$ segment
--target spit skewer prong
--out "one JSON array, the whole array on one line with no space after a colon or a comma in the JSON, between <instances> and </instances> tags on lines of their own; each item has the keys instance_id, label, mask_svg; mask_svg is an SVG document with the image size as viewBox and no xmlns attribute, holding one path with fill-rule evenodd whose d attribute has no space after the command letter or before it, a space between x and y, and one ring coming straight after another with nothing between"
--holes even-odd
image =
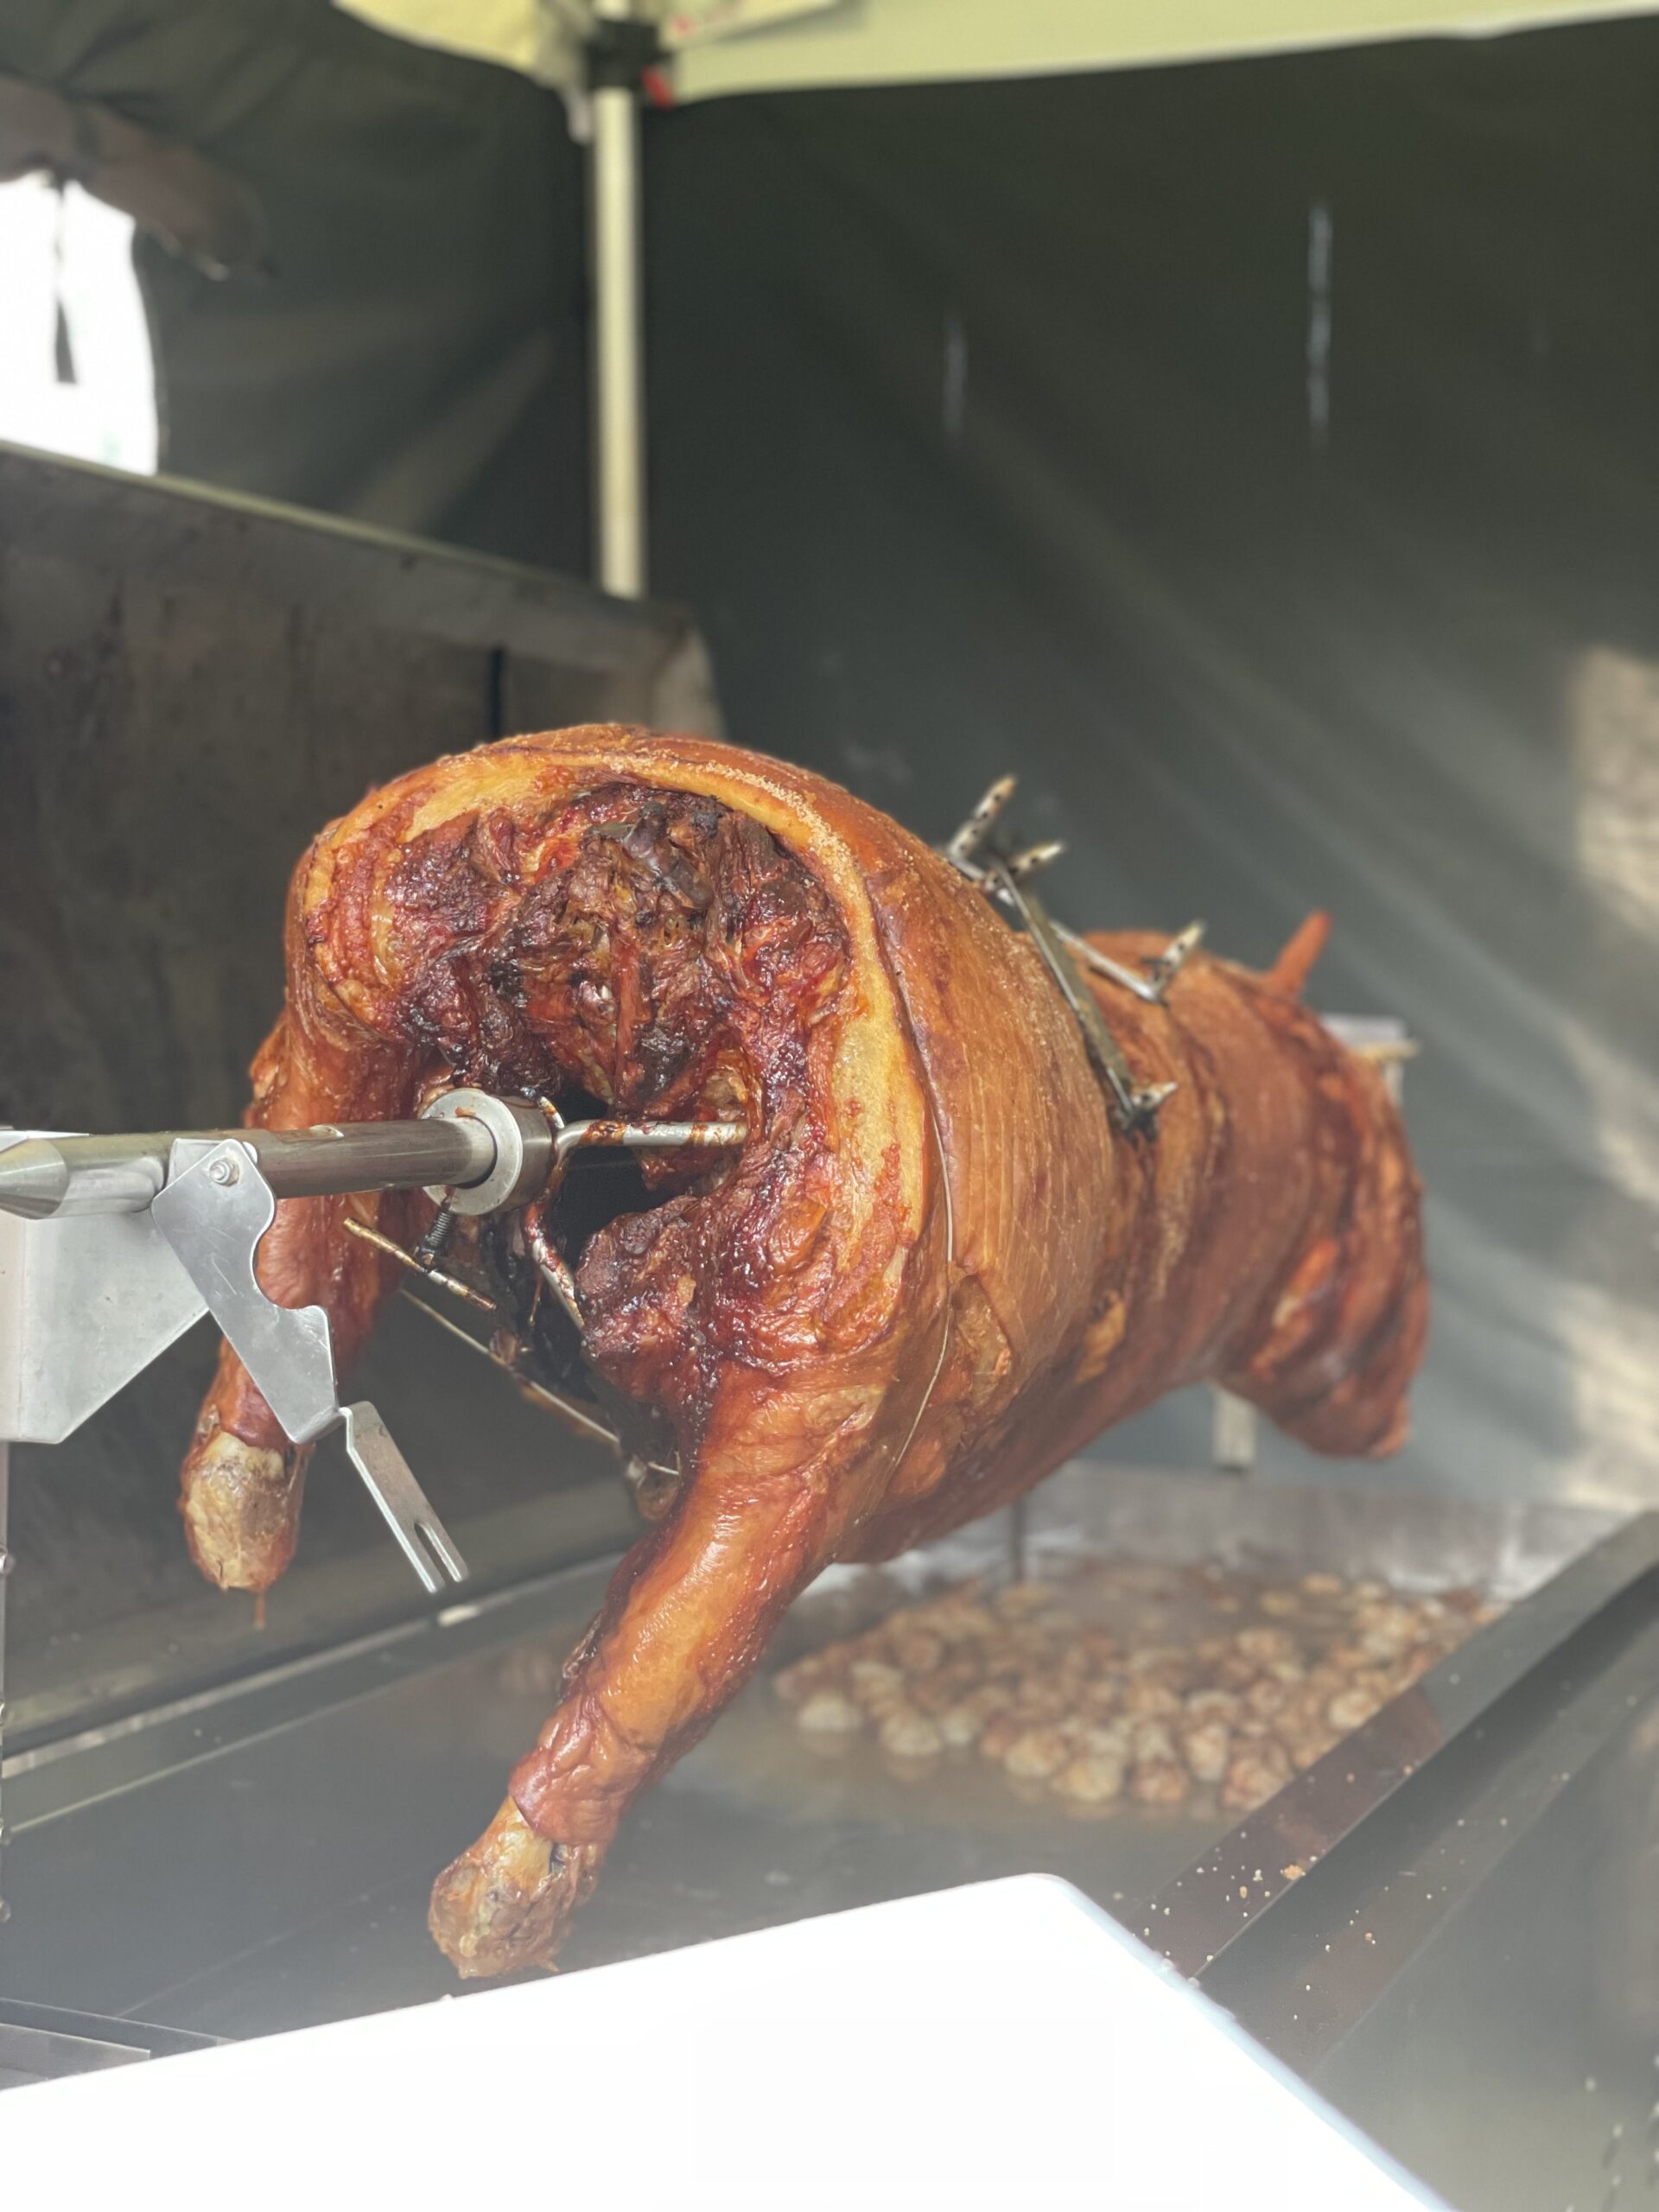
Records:
<instances>
[{"instance_id":1,"label":"spit skewer prong","mask_svg":"<svg viewBox=\"0 0 1659 2212\"><path fill-rule=\"evenodd\" d=\"M1017 779L1007 774L991 785L971 813L947 842L944 855L965 873L969 872L966 864L971 861L1017 788Z\"/></svg>"},{"instance_id":2,"label":"spit skewer prong","mask_svg":"<svg viewBox=\"0 0 1659 2212\"><path fill-rule=\"evenodd\" d=\"M100 1137L32 1131L0 1142L0 1213L9 1241L62 1238L63 1267L43 1270L56 1327L72 1309L71 1292L100 1255L145 1294L130 1300L97 1339L98 1361L70 1363L60 1384L19 1351L0 1366L0 1567L3 1567L3 1459L11 1438L59 1442L206 1310L212 1313L290 1443L299 1447L343 1425L346 1450L424 1586L435 1595L467 1575L465 1565L379 1416L367 1402L340 1403L329 1317L323 1306L278 1306L258 1281L257 1251L283 1199L426 1188L440 1210L416 1252L409 1252L372 1224L347 1217L348 1232L467 1305L497 1318L493 1301L435 1264L456 1216L510 1211L541 1203L575 1152L601 1146L674 1151L733 1147L747 1138L742 1120L647 1123L607 1118L572 1125L525 1100L463 1090L447 1092L417 1119L340 1126ZM550 1250L537 1258L580 1324L568 1266ZM627 1456L614 1432L597 1423L590 1431ZM541 1387L518 1375L521 1388L554 1404ZM647 1471L676 1480L674 1469Z\"/></svg>"},{"instance_id":3,"label":"spit skewer prong","mask_svg":"<svg viewBox=\"0 0 1659 2212\"><path fill-rule=\"evenodd\" d=\"M989 870L1020 917L1033 945L1055 981L1082 1028L1087 1049L1108 1089L1119 1126L1127 1133L1146 1130L1153 1124L1158 1109L1176 1087L1171 1084L1141 1087L1087 985L1079 977L1061 936L1034 893L1015 883L1004 863L994 859Z\"/></svg>"},{"instance_id":4,"label":"spit skewer prong","mask_svg":"<svg viewBox=\"0 0 1659 2212\"><path fill-rule=\"evenodd\" d=\"M556 1192L572 1159L579 1151L613 1147L634 1151L728 1150L747 1141L747 1123L741 1121L686 1121L645 1123L605 1116L569 1123L549 1101L538 1102L554 1135L554 1166L541 1199L543 1205ZM542 1276L579 1332L584 1325L573 1271L533 1205L524 1213L524 1236L531 1257Z\"/></svg>"},{"instance_id":5,"label":"spit skewer prong","mask_svg":"<svg viewBox=\"0 0 1659 2212\"><path fill-rule=\"evenodd\" d=\"M421 1259L418 1249L411 1254L375 1229L348 1214L344 1224L347 1232L453 1296L493 1317L499 1311L493 1302L464 1282Z\"/></svg>"},{"instance_id":6,"label":"spit skewer prong","mask_svg":"<svg viewBox=\"0 0 1659 2212\"><path fill-rule=\"evenodd\" d=\"M944 855L968 880L990 897L1017 912L1010 887L1051 863L1065 849L1061 842L1051 842L1029 848L1010 860L987 866L972 857L974 850L983 840L983 830L966 850L960 849L960 841L973 824L970 819L944 849ZM1124 966L1088 943L1086 939L1050 917L1050 925L1055 935L1077 960L1147 1003L1159 1002L1162 989L1156 981Z\"/></svg>"},{"instance_id":7,"label":"spit skewer prong","mask_svg":"<svg viewBox=\"0 0 1659 2212\"><path fill-rule=\"evenodd\" d=\"M618 1147L632 1150L732 1149L747 1141L747 1124L741 1121L683 1121L652 1123L611 1118L597 1118L588 1121L560 1123L555 1133L555 1159L562 1163L577 1150L603 1147Z\"/></svg>"},{"instance_id":8,"label":"spit skewer prong","mask_svg":"<svg viewBox=\"0 0 1659 2212\"><path fill-rule=\"evenodd\" d=\"M1006 862L1007 873L1014 882L1021 882L1050 865L1064 855L1065 846L1062 841L1052 841L1030 847L1015 855Z\"/></svg>"},{"instance_id":9,"label":"spit skewer prong","mask_svg":"<svg viewBox=\"0 0 1659 2212\"><path fill-rule=\"evenodd\" d=\"M1205 925L1202 920L1194 920L1179 932L1149 965L1149 978L1160 1001L1192 953L1204 939Z\"/></svg>"},{"instance_id":10,"label":"spit skewer prong","mask_svg":"<svg viewBox=\"0 0 1659 2212\"><path fill-rule=\"evenodd\" d=\"M1146 1003L1159 1003L1162 993L1154 980L1123 965L1088 942L1086 938L1050 918L1056 935L1072 956L1091 969L1125 989Z\"/></svg>"},{"instance_id":11,"label":"spit skewer prong","mask_svg":"<svg viewBox=\"0 0 1659 2212\"><path fill-rule=\"evenodd\" d=\"M459 1585L469 1579L467 1567L416 1480L376 1408L365 1401L340 1407L346 1450L398 1544L429 1594L440 1594L446 1584Z\"/></svg>"},{"instance_id":12,"label":"spit skewer prong","mask_svg":"<svg viewBox=\"0 0 1659 2212\"><path fill-rule=\"evenodd\" d=\"M524 1235L529 1252L541 1274L580 1334L585 1326L573 1272L563 1254L556 1248L536 1208L530 1208L524 1216Z\"/></svg>"},{"instance_id":13,"label":"spit skewer prong","mask_svg":"<svg viewBox=\"0 0 1659 2212\"><path fill-rule=\"evenodd\" d=\"M512 1363L429 1304L404 1288L398 1293L404 1301L509 1376L524 1394L547 1407L578 1434L620 1447L616 1433L573 1400L524 1376Z\"/></svg>"},{"instance_id":14,"label":"spit skewer prong","mask_svg":"<svg viewBox=\"0 0 1659 2212\"><path fill-rule=\"evenodd\" d=\"M992 785L968 819L941 849L943 857L985 893L1018 912L1009 889L1059 858L1065 847L1054 840L1027 848L1009 858L993 852L988 864L978 858L990 830L1003 811L1016 786L1016 779L1007 775ZM1161 1003L1166 990L1205 934L1203 922L1189 924L1141 974L1111 957L1049 915L1047 922L1055 938L1090 969L1147 1003Z\"/></svg>"},{"instance_id":15,"label":"spit skewer prong","mask_svg":"<svg viewBox=\"0 0 1659 2212\"><path fill-rule=\"evenodd\" d=\"M464 1562L375 1408L365 1402L340 1404L328 1314L322 1306L280 1307L267 1296L257 1276L257 1248L276 1217L277 1200L251 1142L233 1138L175 1141L165 1186L152 1203L151 1216L289 1440L302 1446L342 1423L346 1452L425 1588L433 1595L467 1575Z\"/></svg>"},{"instance_id":16,"label":"spit skewer prong","mask_svg":"<svg viewBox=\"0 0 1659 2212\"><path fill-rule=\"evenodd\" d=\"M625 1460L632 1459L618 1432L584 1404L524 1374L513 1361L484 1343L427 1302L405 1289L399 1294L404 1301L510 1377L526 1398L550 1411L575 1433L588 1440L606 1444ZM649 1475L679 1481L681 1470L666 1463L647 1460L640 1462Z\"/></svg>"},{"instance_id":17,"label":"spit skewer prong","mask_svg":"<svg viewBox=\"0 0 1659 2212\"><path fill-rule=\"evenodd\" d=\"M553 1139L553 1164L543 1191L524 1207L520 1217L525 1247L540 1276L581 1336L585 1324L573 1270L548 1228L544 1210L557 1190L571 1161L579 1152L612 1147L636 1151L728 1150L747 1142L748 1125L741 1120L640 1122L611 1116L568 1122L553 1103L543 1097L537 1102ZM624 1462L624 1473L640 1510L649 1519L665 1510L664 1485L678 1486L679 1469L632 1454L616 1431L575 1401L524 1374L516 1355L497 1348L514 1342L505 1328L498 1331L496 1341L487 1347L429 1305L404 1291L404 1297L435 1322L512 1376L523 1394L551 1411L577 1433L607 1444ZM409 1256L377 1236L370 1238L406 1262ZM499 1310L468 1293L469 1300L496 1314ZM442 1281L432 1270L415 1267L412 1270Z\"/></svg>"}]
</instances>

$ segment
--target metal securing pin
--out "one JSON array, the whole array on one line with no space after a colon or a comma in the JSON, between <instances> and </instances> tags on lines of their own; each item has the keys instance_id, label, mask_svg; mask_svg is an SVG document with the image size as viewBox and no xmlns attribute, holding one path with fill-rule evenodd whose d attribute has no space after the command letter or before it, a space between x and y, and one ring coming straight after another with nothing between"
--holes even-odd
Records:
<instances>
[{"instance_id":1,"label":"metal securing pin","mask_svg":"<svg viewBox=\"0 0 1659 2212\"><path fill-rule=\"evenodd\" d=\"M1132 1094L1131 1107L1135 1125L1144 1127L1149 1125L1164 1103L1179 1089L1179 1084L1173 1080L1141 1087Z\"/></svg>"},{"instance_id":2,"label":"metal securing pin","mask_svg":"<svg viewBox=\"0 0 1659 2212\"><path fill-rule=\"evenodd\" d=\"M1202 920L1195 920L1172 939L1162 953L1147 963L1147 978L1156 999L1161 1001L1166 990L1205 938L1205 925Z\"/></svg>"},{"instance_id":3,"label":"metal securing pin","mask_svg":"<svg viewBox=\"0 0 1659 2212\"><path fill-rule=\"evenodd\" d=\"M586 1328L574 1274L567 1259L553 1242L543 1220L531 1208L523 1216L523 1234L532 1261L579 1334Z\"/></svg>"},{"instance_id":4,"label":"metal securing pin","mask_svg":"<svg viewBox=\"0 0 1659 2212\"><path fill-rule=\"evenodd\" d=\"M1027 848L1004 863L1007 874L1015 882L1022 881L1051 864L1063 855L1066 849L1063 841L1051 841Z\"/></svg>"},{"instance_id":5,"label":"metal securing pin","mask_svg":"<svg viewBox=\"0 0 1659 2212\"><path fill-rule=\"evenodd\" d=\"M350 1234L442 1289L493 1317L499 1313L495 1304L464 1282L421 1259L419 1247L411 1254L372 1227L347 1214L343 1224Z\"/></svg>"},{"instance_id":6,"label":"metal securing pin","mask_svg":"<svg viewBox=\"0 0 1659 2212\"><path fill-rule=\"evenodd\" d=\"M1015 778L1007 775L991 786L969 818L940 850L943 857L988 896L1016 912L1014 886L1058 858L1065 848L1058 841L1031 847L1008 860L994 851L984 862L976 857L1017 785ZM1047 918L1054 938L1086 967L1149 1005L1161 1003L1165 992L1203 938L1205 926L1200 920L1189 925L1139 972L1122 963L1051 917Z\"/></svg>"},{"instance_id":7,"label":"metal securing pin","mask_svg":"<svg viewBox=\"0 0 1659 2212\"><path fill-rule=\"evenodd\" d=\"M622 1458L629 1456L616 1429L603 1421L594 1406L551 1389L523 1372L510 1355L497 1345L512 1342L505 1331L496 1332L496 1342L487 1346L428 1302L404 1290L399 1294L407 1304L507 1375L527 1399L551 1412L576 1433L608 1446ZM659 1480L678 1482L681 1471L677 1465L647 1460L643 1463L648 1475Z\"/></svg>"},{"instance_id":8,"label":"metal securing pin","mask_svg":"<svg viewBox=\"0 0 1659 2212\"><path fill-rule=\"evenodd\" d=\"M970 861L1017 788L1017 779L1009 773L991 785L965 822L957 829L944 848L944 857L960 868Z\"/></svg>"},{"instance_id":9,"label":"metal securing pin","mask_svg":"<svg viewBox=\"0 0 1659 2212\"><path fill-rule=\"evenodd\" d=\"M1017 787L1011 774L993 784L972 813L941 849L942 855L966 880L1018 917L1082 1027L1086 1047L1109 1094L1115 1118L1124 1133L1148 1131L1160 1108L1177 1086L1171 1082L1139 1087L1095 998L1074 972L1074 962L1112 982L1147 1004L1156 1004L1204 933L1202 923L1192 923L1139 974L1058 923L1021 884L1061 855L1065 849L1062 841L1046 841L1007 857L995 848L978 859L989 831Z\"/></svg>"}]
</instances>

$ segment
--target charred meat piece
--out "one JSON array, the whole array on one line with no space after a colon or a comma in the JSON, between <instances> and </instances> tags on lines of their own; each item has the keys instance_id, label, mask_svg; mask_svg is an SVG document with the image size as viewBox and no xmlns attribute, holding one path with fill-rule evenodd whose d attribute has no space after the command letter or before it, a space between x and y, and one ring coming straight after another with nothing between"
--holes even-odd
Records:
<instances>
[{"instance_id":1,"label":"charred meat piece","mask_svg":"<svg viewBox=\"0 0 1659 2212\"><path fill-rule=\"evenodd\" d=\"M830 1560L884 1558L1017 1497L1102 1427L1182 1383L1218 1377L1317 1450L1375 1453L1399 1443L1426 1319L1416 1185L1398 1118L1378 1077L1297 1003L1306 937L1266 976L1197 955L1159 1006L1094 983L1140 1084L1176 1084L1150 1135L1115 1126L1072 1014L1035 954L943 860L880 813L806 772L713 743L601 726L500 742L403 777L326 830L301 861L289 899L285 1012L255 1065L254 1122L273 1128L410 1114L433 1086L455 1081L658 1117L741 1116L750 1135L739 1155L649 1166L650 1203L592 1235L576 1268L588 1361L605 1388L646 1405L676 1435L683 1478L667 1512L624 1560L551 1717L488 1832L436 1884L432 1929L464 1974L549 1959L633 1796L697 1738L743 1681L791 1599ZM197 1560L221 1585L264 1589L293 1554L303 1466L227 1351L185 1465L183 1511ZM327 1308L342 1363L362 1340L390 1284L388 1262L344 1228L350 1211L398 1237L417 1201L354 1197L286 1203L260 1254L270 1294ZM1151 932L1098 939L1120 963L1147 961L1164 942Z\"/></svg>"}]
</instances>

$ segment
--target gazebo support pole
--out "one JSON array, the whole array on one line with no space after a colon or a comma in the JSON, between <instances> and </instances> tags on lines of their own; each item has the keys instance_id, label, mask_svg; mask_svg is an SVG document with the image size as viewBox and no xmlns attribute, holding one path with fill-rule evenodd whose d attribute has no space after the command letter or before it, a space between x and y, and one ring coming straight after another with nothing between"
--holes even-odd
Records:
<instances>
[{"instance_id":1,"label":"gazebo support pole","mask_svg":"<svg viewBox=\"0 0 1659 2212\"><path fill-rule=\"evenodd\" d=\"M597 582L608 592L634 599L645 594L648 573L642 239L642 187L638 67L628 67L632 41L608 27L633 22L632 0L596 0L591 98L592 359Z\"/></svg>"}]
</instances>

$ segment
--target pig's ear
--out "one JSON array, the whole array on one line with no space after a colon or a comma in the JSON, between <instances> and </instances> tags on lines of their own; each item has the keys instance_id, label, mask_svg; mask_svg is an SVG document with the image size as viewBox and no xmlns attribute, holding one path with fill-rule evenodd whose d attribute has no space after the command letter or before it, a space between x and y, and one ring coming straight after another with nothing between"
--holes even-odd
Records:
<instances>
[{"instance_id":1,"label":"pig's ear","mask_svg":"<svg viewBox=\"0 0 1659 2212\"><path fill-rule=\"evenodd\" d=\"M1268 983L1292 997L1299 996L1326 945L1332 930L1331 916L1323 910L1313 910L1296 929L1266 975Z\"/></svg>"}]
</instances>

